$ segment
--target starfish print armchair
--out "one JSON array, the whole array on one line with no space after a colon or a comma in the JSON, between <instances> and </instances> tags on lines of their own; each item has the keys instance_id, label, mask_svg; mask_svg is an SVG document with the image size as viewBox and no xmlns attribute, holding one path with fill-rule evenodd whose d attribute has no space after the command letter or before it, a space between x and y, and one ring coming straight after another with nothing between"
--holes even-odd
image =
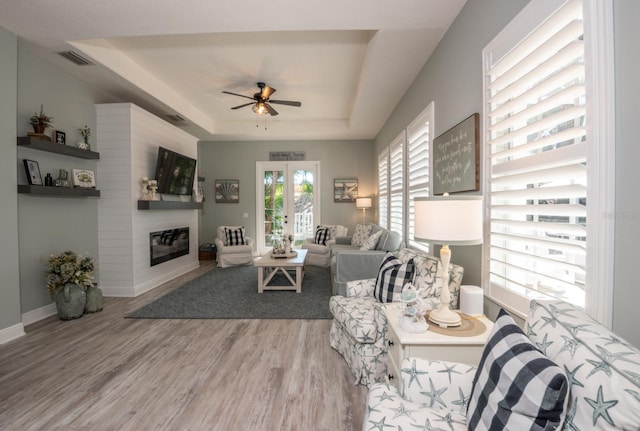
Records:
<instances>
[{"instance_id":1,"label":"starfish print armchair","mask_svg":"<svg viewBox=\"0 0 640 431\"><path fill-rule=\"evenodd\" d=\"M379 382L370 387L363 429L405 430L412 429L440 430L495 429L515 430L526 429L538 430L555 429L566 431L591 430L638 430L640 425L640 351L585 314L583 310L561 301L533 300L524 328L519 335L532 345L525 355L536 355L535 362L513 364L514 358L524 358L522 344L512 344L515 333L508 330L509 326L500 323L506 314L500 314L485 347L485 351L478 367L448 362L406 358L401 366L402 393L394 386ZM537 368L543 360L553 365L545 369L545 378ZM495 394L496 388L506 388L506 393ZM522 425L529 419L536 419L538 423ZM513 365L514 373L501 363ZM559 372L551 376L552 366ZM487 375L490 368L492 377L485 381ZM535 415L545 411L543 418Z\"/></svg>"}]
</instances>

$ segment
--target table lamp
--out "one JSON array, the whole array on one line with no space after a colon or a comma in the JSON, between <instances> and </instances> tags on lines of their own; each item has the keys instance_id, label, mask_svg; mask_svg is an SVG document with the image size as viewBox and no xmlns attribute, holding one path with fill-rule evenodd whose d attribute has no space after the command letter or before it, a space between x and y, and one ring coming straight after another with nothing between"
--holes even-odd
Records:
<instances>
[{"instance_id":1,"label":"table lamp","mask_svg":"<svg viewBox=\"0 0 640 431\"><path fill-rule=\"evenodd\" d=\"M366 224L366 209L368 209L372 207L372 199L363 197L361 198L356 198L356 208L358 209L362 209L363 213L363 224Z\"/></svg>"},{"instance_id":2,"label":"table lamp","mask_svg":"<svg viewBox=\"0 0 640 431\"><path fill-rule=\"evenodd\" d=\"M429 313L429 320L442 327L458 326L462 323L459 314L450 309L449 274L449 265L451 257L451 251L448 245L473 245L482 243L483 237L482 196L473 195L455 196L444 196L416 198L414 202L415 217L414 240L428 242L432 244L441 244L440 257L442 265L442 285L440 295L440 306Z\"/></svg>"}]
</instances>

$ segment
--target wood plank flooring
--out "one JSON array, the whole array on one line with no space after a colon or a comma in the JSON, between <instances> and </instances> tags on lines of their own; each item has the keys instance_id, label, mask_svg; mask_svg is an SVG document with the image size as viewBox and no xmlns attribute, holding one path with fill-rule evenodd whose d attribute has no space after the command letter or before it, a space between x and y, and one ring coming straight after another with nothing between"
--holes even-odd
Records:
<instances>
[{"instance_id":1,"label":"wood plank flooring","mask_svg":"<svg viewBox=\"0 0 640 431\"><path fill-rule=\"evenodd\" d=\"M151 320L125 319L124 315L151 301L212 267L212 263L203 262L200 268L161 286L137 298L105 298L105 310L66 323L52 317L27 327L27 335L0 347L0 430L26 430L357 430L362 429L367 387L353 384L354 380L342 356L329 346L329 320Z\"/></svg>"}]
</instances>

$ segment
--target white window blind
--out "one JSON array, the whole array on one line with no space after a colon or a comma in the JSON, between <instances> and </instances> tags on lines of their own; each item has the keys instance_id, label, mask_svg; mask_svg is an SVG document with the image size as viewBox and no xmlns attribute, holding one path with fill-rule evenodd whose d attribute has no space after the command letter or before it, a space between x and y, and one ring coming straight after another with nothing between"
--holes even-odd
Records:
<instances>
[{"instance_id":1,"label":"white window blind","mask_svg":"<svg viewBox=\"0 0 640 431\"><path fill-rule=\"evenodd\" d=\"M430 171L429 172L430 161L429 155L430 147L430 128L433 121L433 102L407 127L407 142L408 146L407 163L408 203L407 207L408 223L408 235L407 242L410 246L428 251L427 245L414 240L414 229L415 225L414 208L414 200L418 197L429 197Z\"/></svg>"},{"instance_id":2,"label":"white window blind","mask_svg":"<svg viewBox=\"0 0 640 431\"><path fill-rule=\"evenodd\" d=\"M587 135L584 33L581 1L569 1L499 59L489 50L484 52L485 76L485 123L488 165L487 195L489 240L485 246L489 264L487 273L491 295L500 302L510 302L517 296L524 307L532 297L554 297L584 307L587 264L587 205L591 205L587 184L587 158L589 145L594 145ZM522 312L523 306L515 305Z\"/></svg>"},{"instance_id":3,"label":"white window blind","mask_svg":"<svg viewBox=\"0 0 640 431\"><path fill-rule=\"evenodd\" d=\"M389 187L390 191L389 196L389 229L400 234L403 239L405 237L404 222L404 216L405 212L404 208L405 196L404 189L405 185L404 172L404 159L405 137L404 130L390 145L389 161L390 165Z\"/></svg>"},{"instance_id":4,"label":"white window blind","mask_svg":"<svg viewBox=\"0 0 640 431\"><path fill-rule=\"evenodd\" d=\"M388 213L389 189L389 149L385 148L378 156L378 211L379 219L378 224L383 228L388 229L389 227Z\"/></svg>"}]
</instances>

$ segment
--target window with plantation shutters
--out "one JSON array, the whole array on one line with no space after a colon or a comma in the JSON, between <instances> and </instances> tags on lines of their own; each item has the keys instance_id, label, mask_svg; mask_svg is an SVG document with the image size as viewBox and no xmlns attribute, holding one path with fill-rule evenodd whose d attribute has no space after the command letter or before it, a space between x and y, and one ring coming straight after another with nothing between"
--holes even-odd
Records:
<instances>
[{"instance_id":1,"label":"window with plantation shutters","mask_svg":"<svg viewBox=\"0 0 640 431\"><path fill-rule=\"evenodd\" d=\"M430 163L429 153L430 149L430 128L433 121L433 102L406 128L408 149L407 153L407 179L408 189L407 216L408 222L407 243L412 247L421 249L428 251L428 245L414 240L414 229L415 225L414 208L414 200L418 197L429 197L430 171L429 169Z\"/></svg>"},{"instance_id":2,"label":"window with plantation shutters","mask_svg":"<svg viewBox=\"0 0 640 431\"><path fill-rule=\"evenodd\" d=\"M405 197L404 185L405 187L404 168L405 133L404 131L390 144L389 159L390 168L389 172L389 230L399 233L404 239L404 216L405 212L404 207Z\"/></svg>"},{"instance_id":3,"label":"window with plantation shutters","mask_svg":"<svg viewBox=\"0 0 640 431\"><path fill-rule=\"evenodd\" d=\"M582 307L586 306L589 280L588 272L596 269L589 265L588 254L592 249L590 224L599 223L593 212L600 205L595 186L598 180L592 173L591 164L599 161L591 158L591 147L602 143L594 141L587 102L590 95L585 52L585 29L582 0L543 3L554 6L550 13L537 15L538 24L533 23L537 5L525 8L521 14L529 14L530 29L519 29L524 37L509 44L515 32L508 27L483 51L485 80L484 105L486 176L485 186L488 239L485 243L485 279L491 298L525 314L530 299L550 297L560 299ZM526 19L519 16L514 21Z\"/></svg>"},{"instance_id":4,"label":"window with plantation shutters","mask_svg":"<svg viewBox=\"0 0 640 431\"><path fill-rule=\"evenodd\" d=\"M378 211L379 219L378 224L383 228L388 229L389 226L388 217L389 185L388 187L389 173L389 149L385 148L382 153L379 154L378 159Z\"/></svg>"}]
</instances>

